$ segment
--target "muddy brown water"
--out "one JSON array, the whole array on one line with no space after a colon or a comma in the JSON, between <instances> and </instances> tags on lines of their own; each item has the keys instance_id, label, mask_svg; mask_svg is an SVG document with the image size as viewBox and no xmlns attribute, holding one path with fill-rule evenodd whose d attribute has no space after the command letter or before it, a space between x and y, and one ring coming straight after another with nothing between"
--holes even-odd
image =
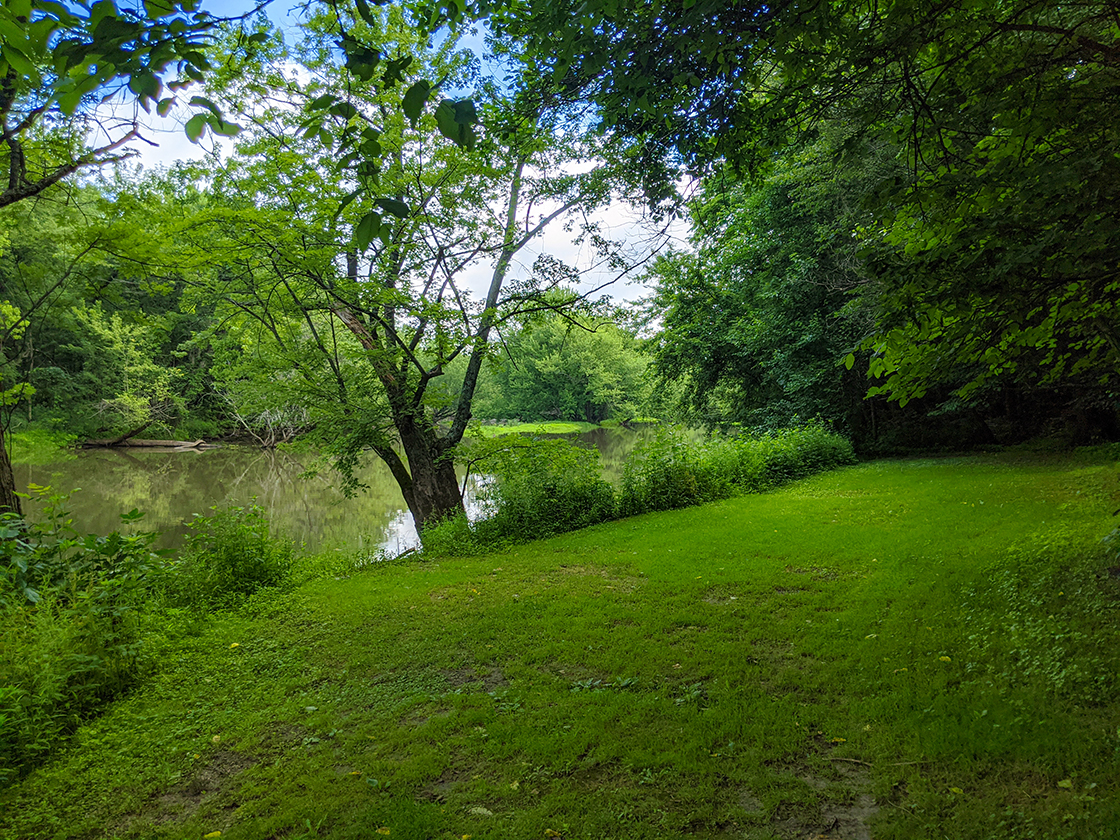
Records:
<instances>
[{"instance_id":1,"label":"muddy brown water","mask_svg":"<svg viewBox=\"0 0 1120 840\"><path fill-rule=\"evenodd\" d=\"M267 451L238 445L200 451L154 451L142 449L95 449L61 453L55 462L44 464L20 463L16 452L15 478L23 491L34 485L71 494L68 505L78 532L103 534L121 527L120 514L136 509L145 514L140 527L161 532L160 547L178 547L189 531L185 525L197 514L206 515L211 507L256 503L266 510L275 530L305 544L309 550L384 550L395 554L417 544L416 532L400 492L387 467L371 456L359 474L367 488L348 500L338 488L338 477L313 454ZM585 445L599 448L607 477L617 480L623 460L644 433L621 429L597 429L575 438ZM475 514L479 510L468 493L468 505ZM36 516L37 504L27 505L29 516Z\"/></svg>"}]
</instances>

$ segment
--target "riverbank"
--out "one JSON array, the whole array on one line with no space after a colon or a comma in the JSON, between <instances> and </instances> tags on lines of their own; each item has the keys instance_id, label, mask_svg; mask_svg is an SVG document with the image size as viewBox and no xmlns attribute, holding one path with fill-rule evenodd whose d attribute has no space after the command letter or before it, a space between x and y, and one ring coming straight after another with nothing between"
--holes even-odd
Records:
<instances>
[{"instance_id":1,"label":"riverbank","mask_svg":"<svg viewBox=\"0 0 1120 840\"><path fill-rule=\"evenodd\" d=\"M80 730L71 747L0 797L0 837L224 837L582 838L753 837L915 838L1109 837L1120 820L1120 735L1115 728L1119 585L1099 539L1111 529L1118 472L1108 458L1010 454L988 457L876 462L821 475L770 493L630 519L483 557L378 566L312 582L291 595L201 623L165 642L161 669L146 685Z\"/></svg>"}]
</instances>

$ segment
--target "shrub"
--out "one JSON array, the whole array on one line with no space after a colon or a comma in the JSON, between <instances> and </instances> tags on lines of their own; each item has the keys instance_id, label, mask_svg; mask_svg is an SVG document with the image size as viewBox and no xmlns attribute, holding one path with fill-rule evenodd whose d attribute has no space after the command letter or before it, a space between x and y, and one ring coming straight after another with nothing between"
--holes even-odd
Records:
<instances>
[{"instance_id":1,"label":"shrub","mask_svg":"<svg viewBox=\"0 0 1120 840\"><path fill-rule=\"evenodd\" d=\"M699 439L678 428L663 428L635 448L624 467L620 507L623 515L684 507L728 497L736 492L757 492L828 469L856 462L854 451L847 440L816 424L752 437L731 438L722 436Z\"/></svg>"},{"instance_id":2,"label":"shrub","mask_svg":"<svg viewBox=\"0 0 1120 840\"><path fill-rule=\"evenodd\" d=\"M64 496L48 496L49 487L38 493L44 504L42 520L31 524L8 512L0 518L0 686L0 787L31 767L88 714L129 687L144 670L141 658L142 622L161 560L151 549L154 533L79 536L71 527ZM127 523L136 523L141 515L134 511L121 517Z\"/></svg>"},{"instance_id":3,"label":"shrub","mask_svg":"<svg viewBox=\"0 0 1120 840\"><path fill-rule=\"evenodd\" d=\"M489 515L472 525L460 516L426 529L423 538L425 551L436 554L464 554L506 543L536 539L570 531L613 519L617 512L613 488L601 476L598 451L576 446L564 440L546 440L517 436L486 443L480 461L489 472L481 487L479 499Z\"/></svg>"},{"instance_id":4,"label":"shrub","mask_svg":"<svg viewBox=\"0 0 1120 840\"><path fill-rule=\"evenodd\" d=\"M624 516L696 505L727 495L725 478L714 468L726 453L720 453L705 464L703 442L689 439L683 430L673 427L663 427L656 430L653 436L640 442L632 451L624 466L620 510Z\"/></svg>"},{"instance_id":5,"label":"shrub","mask_svg":"<svg viewBox=\"0 0 1120 840\"><path fill-rule=\"evenodd\" d=\"M613 489L601 476L598 451L576 446L564 440L540 440L521 437L496 453L488 465L493 478L484 486L483 497L495 513L478 524L478 532L488 542L503 539L536 539L585 527L614 518L616 513Z\"/></svg>"},{"instance_id":6,"label":"shrub","mask_svg":"<svg viewBox=\"0 0 1120 840\"><path fill-rule=\"evenodd\" d=\"M188 526L192 531L177 561L170 565L165 581L165 593L172 604L208 610L235 607L263 587L281 587L289 582L296 553L295 546L291 541L272 535L263 509L254 504L245 507L213 508L210 516L197 515Z\"/></svg>"},{"instance_id":7,"label":"shrub","mask_svg":"<svg viewBox=\"0 0 1120 840\"><path fill-rule=\"evenodd\" d=\"M560 440L505 439L478 444L473 461L491 472L480 495L491 514L473 525L461 516L427 528L423 536L424 552L455 556L474 553L505 543L542 538L622 516L679 508L726 498L738 492L756 492L827 469L856 462L850 442L816 424L760 436L737 438L703 435L672 427L661 427L634 448L624 464L621 494L617 500L612 487L601 477L598 453Z\"/></svg>"}]
</instances>

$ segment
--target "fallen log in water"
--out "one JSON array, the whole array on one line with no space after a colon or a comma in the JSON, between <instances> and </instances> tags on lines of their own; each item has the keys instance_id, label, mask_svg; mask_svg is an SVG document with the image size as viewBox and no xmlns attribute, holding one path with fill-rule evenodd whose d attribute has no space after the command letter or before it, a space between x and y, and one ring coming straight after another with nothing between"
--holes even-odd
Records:
<instances>
[{"instance_id":1,"label":"fallen log in water","mask_svg":"<svg viewBox=\"0 0 1120 840\"><path fill-rule=\"evenodd\" d=\"M128 448L166 448L184 451L217 448L219 444L210 444L201 439L196 441L159 440L139 439L128 438L122 439L112 439L88 440L82 444L82 448L109 448L113 447Z\"/></svg>"}]
</instances>

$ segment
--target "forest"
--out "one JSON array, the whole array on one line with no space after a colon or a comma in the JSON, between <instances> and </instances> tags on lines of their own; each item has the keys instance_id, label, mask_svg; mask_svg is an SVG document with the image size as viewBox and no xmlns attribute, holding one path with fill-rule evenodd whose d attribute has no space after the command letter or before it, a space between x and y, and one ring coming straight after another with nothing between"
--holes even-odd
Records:
<instances>
[{"instance_id":1,"label":"forest","mask_svg":"<svg viewBox=\"0 0 1120 840\"><path fill-rule=\"evenodd\" d=\"M461 508L448 469L471 419L626 421L646 416L764 432L815 420L849 438L862 454L973 447L1055 434L1079 444L1116 438L1116 279L1114 10L1106 3L1067 8L870 6L865 15L823 3L808 10L705 3L644 9L430 8L337 3L300 6L298 28L281 33L260 8L232 19L193 3L131 8L100 2L87 16L49 4L4 12L24 40L6 40L5 161L2 353L5 433L35 425L93 439L138 433L191 440L239 433L267 445L307 435L348 465L370 452L390 465L418 522ZM128 165L145 136L142 113L175 111L191 140L228 136L227 152L164 170ZM647 222L688 221L688 242L661 241L640 254L603 230L593 213L627 201L646 207ZM551 228L565 228L601 270L589 287L583 266L528 248ZM621 306L606 296L615 278L640 276L647 296ZM0 458L5 508L19 510L9 466ZM716 44L695 31L699 22L728 35ZM132 123L104 104L133 101Z\"/></svg>"},{"instance_id":2,"label":"forest","mask_svg":"<svg viewBox=\"0 0 1120 840\"><path fill-rule=\"evenodd\" d=\"M945 502L896 478L926 464L953 505L969 506L1001 480L1012 517L956 550L952 590L928 594L930 633L966 603L980 636L1018 627L955 677L956 636L920 648L938 674L908 688L902 714L862 658L851 691L899 732L950 710L923 692L965 692L1011 732L1034 707L1062 697L1061 722L1101 746L1103 713L1120 697L1104 645L1120 555L1096 532L1117 495L1113 473L1120 412L1120 4L988 0L756 3L749 0L438 0L265 0L247 6L210 0L9 0L0 10L0 399L0 608L8 653L0 657L0 788L19 788L75 732L160 672L161 656L198 656L205 633L329 603L324 581L393 572L439 593L438 557L467 568L555 563L514 545L552 537L596 558L615 600L649 575L679 582L679 629L704 625L699 613L749 595L728 579L692 593L692 567L648 566L628 531L642 530L670 562L669 515L710 552L734 539L677 508L742 505L763 580L822 604L869 574L870 553L890 553L870 530L840 543L824 533L796 550L820 557L764 566L779 552L751 522L778 516L767 506L804 479L848 501L891 485L907 506L860 513L884 527L920 508L957 539ZM1025 758L997 736L968 769L988 815L1006 819L982 835L947 767L968 734L945 723L946 743L891 748L871 734L862 743L819 709L774 725L815 731L816 752L767 743L739 769L797 752L804 767L848 763L853 776L797 777L848 810L806 805L771 778L712 816L686 794L659 824L640 792L720 783L633 752L602 760L635 814L607 826L555 799L522 822L486 829L500 801L449 771L412 767L419 793L400 800L367 777L378 798L361 830L412 836L815 836L903 837L954 825L955 837L1104 837L1120 806L1115 779L1086 787L1052 743ZM253 505L198 513L182 551L166 558L134 509L112 534L79 536L65 507L71 487L31 488L16 477L21 448L140 440L315 452L345 494L362 494L367 463L385 465L423 544L372 573L369 559L301 558ZM441 677L386 701L398 720L430 701L467 717L483 708L447 696L478 677L488 715L516 713L517 669L550 668L519 652L506 669L474 650L470 677ZM594 452L556 440L495 433L564 422L646 430L612 484ZM735 699L705 665L685 685L647 677L650 732ZM577 718L639 684L618 660L564 677ZM896 586L940 538L913 520L897 534ZM246 837L320 837L304 813L242 829ZM168 125L198 153L164 166L144 163ZM1053 626L1056 601L1025 578L1029 571L1059 593L1079 592L1067 629ZM751 727L741 722L698 750L725 758ZM456 788L463 829L423 810ZM591 598L587 583L540 564L541 579ZM490 517L468 519L465 492L473 472ZM431 595L481 635L493 632L462 603ZM72 836L142 836L151 826L119 823ZM372 610L408 598L392 584L363 595ZM870 607L835 618L877 638ZM549 748L526 743L517 760L552 767ZM904 817L858 811L870 790ZM1015 542L1049 515L1062 531ZM915 770L904 782L879 771L890 758ZM1056 774L1061 802L1026 781ZM912 459L969 453L973 467ZM1064 506L1041 514L1029 484ZM502 779L503 796L533 784L527 775ZM592 748L565 758L573 781ZM988 771L1017 779L1006 790L987 786ZM323 740L318 724L299 737L305 751ZM322 643L352 618L332 613ZM538 636L565 620L542 611ZM622 570L605 544L638 559ZM849 741L866 751L819 758ZM392 660L389 635L369 643ZM340 822L320 836L351 836Z\"/></svg>"}]
</instances>

